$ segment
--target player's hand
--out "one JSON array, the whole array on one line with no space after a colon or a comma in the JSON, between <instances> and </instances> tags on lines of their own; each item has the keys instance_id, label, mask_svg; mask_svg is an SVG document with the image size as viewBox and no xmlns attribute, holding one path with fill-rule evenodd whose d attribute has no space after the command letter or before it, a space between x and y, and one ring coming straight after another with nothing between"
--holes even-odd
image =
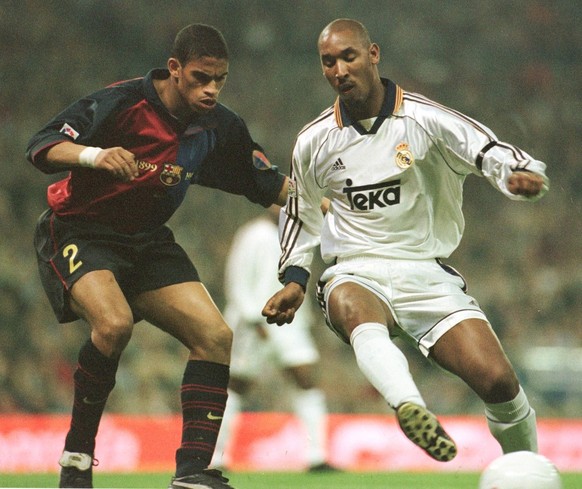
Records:
<instances>
[{"instance_id":1,"label":"player's hand","mask_svg":"<svg viewBox=\"0 0 582 489\"><path fill-rule=\"evenodd\" d=\"M134 154L121 147L104 148L101 152L99 152L95 160L95 168L106 171L118 178L124 181L133 181L139 174Z\"/></svg>"},{"instance_id":2,"label":"player's hand","mask_svg":"<svg viewBox=\"0 0 582 489\"><path fill-rule=\"evenodd\" d=\"M512 194L532 197L537 195L543 189L543 178L539 175L531 172L523 171L515 172L508 178L508 183L507 188Z\"/></svg>"},{"instance_id":3,"label":"player's hand","mask_svg":"<svg viewBox=\"0 0 582 489\"><path fill-rule=\"evenodd\" d=\"M280 326L293 321L295 314L304 300L304 292L302 287L298 283L291 282L279 291L268 300L262 311L262 315L267 318L267 323L271 324L275 323Z\"/></svg>"},{"instance_id":4,"label":"player's hand","mask_svg":"<svg viewBox=\"0 0 582 489\"><path fill-rule=\"evenodd\" d=\"M254 323L255 330L257 334L257 335L261 340L265 340L268 338L268 334L267 327L264 323L264 321L262 321Z\"/></svg>"},{"instance_id":5,"label":"player's hand","mask_svg":"<svg viewBox=\"0 0 582 489\"><path fill-rule=\"evenodd\" d=\"M330 206L330 200L327 198L325 197L321 199L320 208L322 212L324 215L327 214L328 211Z\"/></svg>"}]
</instances>

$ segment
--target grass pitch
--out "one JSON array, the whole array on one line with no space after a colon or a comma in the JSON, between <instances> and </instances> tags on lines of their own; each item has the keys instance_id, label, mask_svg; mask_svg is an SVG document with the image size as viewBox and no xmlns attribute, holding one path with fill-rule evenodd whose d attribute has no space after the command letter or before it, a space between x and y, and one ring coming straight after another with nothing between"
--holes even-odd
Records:
<instances>
[{"instance_id":1,"label":"grass pitch","mask_svg":"<svg viewBox=\"0 0 582 489\"><path fill-rule=\"evenodd\" d=\"M372 473L356 473L350 472L325 474L289 473L278 472L256 473L226 473L235 489L477 489L479 474L471 473L404 473L394 472ZM113 474L95 473L94 478L95 488L159 488L163 489L167 488L171 475L164 473L151 473ZM58 486L58 474L0 474L0 488L46 488ZM582 474L567 473L563 475L564 489L578 489L582 487Z\"/></svg>"}]
</instances>

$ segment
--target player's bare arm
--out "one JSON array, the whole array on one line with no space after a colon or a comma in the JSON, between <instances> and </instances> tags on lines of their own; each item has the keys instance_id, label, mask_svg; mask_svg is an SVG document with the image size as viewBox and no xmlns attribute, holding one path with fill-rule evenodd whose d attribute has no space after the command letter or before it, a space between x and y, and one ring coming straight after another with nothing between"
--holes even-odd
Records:
<instances>
[{"instance_id":1,"label":"player's bare arm","mask_svg":"<svg viewBox=\"0 0 582 489\"><path fill-rule=\"evenodd\" d=\"M518 172L514 172L508 179L508 190L515 195L520 195L532 197L538 195L543 187L543 178L539 175L535 173L526 171L520 171Z\"/></svg>"},{"instance_id":2,"label":"player's bare arm","mask_svg":"<svg viewBox=\"0 0 582 489\"><path fill-rule=\"evenodd\" d=\"M287 198L288 196L288 192L289 178L286 176L276 201L276 204L282 207L286 205Z\"/></svg>"},{"instance_id":3,"label":"player's bare arm","mask_svg":"<svg viewBox=\"0 0 582 489\"><path fill-rule=\"evenodd\" d=\"M284 288L279 291L268 300L262 311L262 315L267 318L267 323L271 324L275 323L280 326L292 322L296 312L303 302L305 293L302 286L294 282L289 282Z\"/></svg>"},{"instance_id":4,"label":"player's bare arm","mask_svg":"<svg viewBox=\"0 0 582 489\"><path fill-rule=\"evenodd\" d=\"M282 207L286 205L287 201L288 193L289 177L286 176L283 185L279 194L277 198L276 204ZM330 200L324 197L321 201L320 208L324 215L326 214L329 208L330 204Z\"/></svg>"},{"instance_id":5,"label":"player's bare arm","mask_svg":"<svg viewBox=\"0 0 582 489\"><path fill-rule=\"evenodd\" d=\"M114 147L105 149L89 147L66 141L58 144L50 148L46 154L46 161L65 170L80 166L89 167L109 172L117 178L126 181L130 181L138 176L138 171L134 155L130 152L121 147Z\"/></svg>"},{"instance_id":6,"label":"player's bare arm","mask_svg":"<svg viewBox=\"0 0 582 489\"><path fill-rule=\"evenodd\" d=\"M324 215L328 212L330 205L330 201L329 199L324 197L321 201L320 208L322 212Z\"/></svg>"}]
</instances>

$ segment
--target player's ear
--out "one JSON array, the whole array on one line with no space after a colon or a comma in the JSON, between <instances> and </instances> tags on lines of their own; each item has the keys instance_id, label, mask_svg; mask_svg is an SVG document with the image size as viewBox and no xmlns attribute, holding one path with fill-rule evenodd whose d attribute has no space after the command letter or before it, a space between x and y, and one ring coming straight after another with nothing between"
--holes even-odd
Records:
<instances>
[{"instance_id":1,"label":"player's ear","mask_svg":"<svg viewBox=\"0 0 582 489\"><path fill-rule=\"evenodd\" d=\"M181 69L181 65L179 61L175 58L169 58L167 64L168 69L172 77L178 77L180 73Z\"/></svg>"},{"instance_id":2,"label":"player's ear","mask_svg":"<svg viewBox=\"0 0 582 489\"><path fill-rule=\"evenodd\" d=\"M369 48L369 55L371 63L375 65L379 63L380 59L380 48L378 44L374 43L372 43Z\"/></svg>"}]
</instances>

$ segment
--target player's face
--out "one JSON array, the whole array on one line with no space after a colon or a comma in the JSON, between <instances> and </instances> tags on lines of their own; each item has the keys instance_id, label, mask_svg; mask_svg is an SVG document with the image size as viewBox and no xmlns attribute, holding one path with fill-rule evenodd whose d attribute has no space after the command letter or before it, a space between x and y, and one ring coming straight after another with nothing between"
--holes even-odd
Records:
<instances>
[{"instance_id":1,"label":"player's face","mask_svg":"<svg viewBox=\"0 0 582 489\"><path fill-rule=\"evenodd\" d=\"M319 40L319 53L324 76L333 89L348 106L355 107L360 104L365 105L372 89L374 82L378 80L376 66L379 60L379 47L375 44L365 45L357 34L350 30L330 31Z\"/></svg>"},{"instance_id":2,"label":"player's face","mask_svg":"<svg viewBox=\"0 0 582 489\"><path fill-rule=\"evenodd\" d=\"M176 60L170 60L169 67L178 96L178 103L182 106L177 108L179 112L190 112L196 114L202 114L211 111L216 106L219 94L226 81L228 70L228 60L209 57L196 58L182 65Z\"/></svg>"}]
</instances>

